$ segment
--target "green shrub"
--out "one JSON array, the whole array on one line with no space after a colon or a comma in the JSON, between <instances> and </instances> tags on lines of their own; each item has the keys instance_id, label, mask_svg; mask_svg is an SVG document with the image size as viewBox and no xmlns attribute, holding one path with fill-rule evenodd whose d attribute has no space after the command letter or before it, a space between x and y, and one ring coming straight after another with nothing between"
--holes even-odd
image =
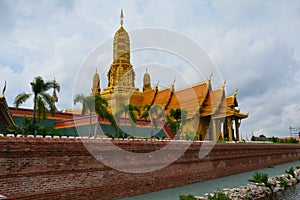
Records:
<instances>
[{"instance_id":1,"label":"green shrub","mask_svg":"<svg viewBox=\"0 0 300 200\"><path fill-rule=\"evenodd\" d=\"M53 134L53 138L55 136L62 137L63 135L64 134L58 131L57 131Z\"/></svg>"},{"instance_id":2,"label":"green shrub","mask_svg":"<svg viewBox=\"0 0 300 200\"><path fill-rule=\"evenodd\" d=\"M278 143L279 138L278 140L278 138L273 136L271 139L273 143Z\"/></svg>"},{"instance_id":3,"label":"green shrub","mask_svg":"<svg viewBox=\"0 0 300 200\"><path fill-rule=\"evenodd\" d=\"M290 138L287 140L287 144L288 143L298 144L300 142L294 138Z\"/></svg>"},{"instance_id":4,"label":"green shrub","mask_svg":"<svg viewBox=\"0 0 300 200\"><path fill-rule=\"evenodd\" d=\"M271 187L271 185L268 181L268 174L264 173L260 173L256 172L253 176L252 179L248 180L248 181L256 183L263 183L266 185L264 186Z\"/></svg>"},{"instance_id":5,"label":"green shrub","mask_svg":"<svg viewBox=\"0 0 300 200\"><path fill-rule=\"evenodd\" d=\"M286 188L288 187L287 181L282 177L279 178L280 186Z\"/></svg>"},{"instance_id":6,"label":"green shrub","mask_svg":"<svg viewBox=\"0 0 300 200\"><path fill-rule=\"evenodd\" d=\"M292 166L290 169L285 171L285 173L292 175L293 177L297 177L296 176L294 172L294 168Z\"/></svg>"},{"instance_id":7,"label":"green shrub","mask_svg":"<svg viewBox=\"0 0 300 200\"><path fill-rule=\"evenodd\" d=\"M113 134L107 133L104 134L109 138L115 139L113 138L115 138Z\"/></svg>"},{"instance_id":8,"label":"green shrub","mask_svg":"<svg viewBox=\"0 0 300 200\"><path fill-rule=\"evenodd\" d=\"M58 132L54 127L48 126L44 126L46 127L39 127L36 129L39 135L42 135L44 138L47 134L48 135L52 137Z\"/></svg>"},{"instance_id":9,"label":"green shrub","mask_svg":"<svg viewBox=\"0 0 300 200\"><path fill-rule=\"evenodd\" d=\"M192 195L180 195L179 199L182 200L196 200L196 198Z\"/></svg>"},{"instance_id":10,"label":"green shrub","mask_svg":"<svg viewBox=\"0 0 300 200\"><path fill-rule=\"evenodd\" d=\"M221 191L216 191L218 192L215 192L213 197L209 196L208 195L208 200L230 200L230 197L225 194Z\"/></svg>"}]
</instances>

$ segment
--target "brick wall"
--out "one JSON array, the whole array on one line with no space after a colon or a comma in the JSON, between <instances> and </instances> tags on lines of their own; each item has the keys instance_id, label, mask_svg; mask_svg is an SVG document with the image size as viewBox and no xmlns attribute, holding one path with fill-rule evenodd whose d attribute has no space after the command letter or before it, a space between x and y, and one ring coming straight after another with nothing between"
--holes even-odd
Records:
<instances>
[{"instance_id":1,"label":"brick wall","mask_svg":"<svg viewBox=\"0 0 300 200\"><path fill-rule=\"evenodd\" d=\"M189 148L177 161L166 167L156 171L145 173L127 173L118 171L107 166L95 159L86 149L81 140L77 139L11 138L1 137L0 142L0 193L12 199L110 199L135 195L188 184L224 176L292 161L299 160L300 156L300 145L262 144L216 144L211 152L205 157L200 159L198 156L202 143L193 143ZM112 142L125 150L136 152L152 152L165 146L168 141L128 141L116 140ZM105 140L85 140L95 153L100 147L105 153L117 161L122 162L120 155L114 153ZM149 163L140 164L126 167L138 168L162 164L164 160L163 156L161 159L149 159ZM176 147L168 150L171 154L185 145L183 142L174 143Z\"/></svg>"}]
</instances>

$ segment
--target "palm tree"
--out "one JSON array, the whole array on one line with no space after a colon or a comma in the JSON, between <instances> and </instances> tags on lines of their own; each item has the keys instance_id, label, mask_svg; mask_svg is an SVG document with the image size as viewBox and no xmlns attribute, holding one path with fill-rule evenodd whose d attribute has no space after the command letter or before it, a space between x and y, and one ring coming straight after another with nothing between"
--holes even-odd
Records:
<instances>
[{"instance_id":1,"label":"palm tree","mask_svg":"<svg viewBox=\"0 0 300 200\"><path fill-rule=\"evenodd\" d=\"M108 104L107 100L103 98L99 95L98 94L89 96L86 96L82 94L79 94L75 96L74 100L74 104L78 103L78 102L82 103L82 114L87 114L88 112L90 116L89 125L89 135L91 138L92 134L91 126L92 122L92 116L95 111L101 119L108 119L111 123L113 128L116 130L117 125L109 111L107 109Z\"/></svg>"},{"instance_id":2,"label":"palm tree","mask_svg":"<svg viewBox=\"0 0 300 200\"><path fill-rule=\"evenodd\" d=\"M149 111L151 107L151 105L147 104L146 103L143 107L143 113L141 117L142 118L146 121L148 119L149 115Z\"/></svg>"},{"instance_id":3,"label":"palm tree","mask_svg":"<svg viewBox=\"0 0 300 200\"><path fill-rule=\"evenodd\" d=\"M124 123L126 127L126 124L127 114L129 114L129 118L131 123L132 131L134 133L135 133L136 123L136 112L140 117L140 109L136 106L132 104L128 104L120 103L119 106L119 110L115 113L115 117L118 118L124 113L125 114Z\"/></svg>"},{"instance_id":4,"label":"palm tree","mask_svg":"<svg viewBox=\"0 0 300 200\"><path fill-rule=\"evenodd\" d=\"M154 126L154 130L157 131L158 125L158 121L159 121L164 123L165 119L166 116L164 107L163 106L159 104L156 104L152 106L151 107L149 111L149 113L151 117L152 129ZM151 132L151 137L153 136Z\"/></svg>"},{"instance_id":5,"label":"palm tree","mask_svg":"<svg viewBox=\"0 0 300 200\"><path fill-rule=\"evenodd\" d=\"M78 103L78 102L82 103L82 109L81 114L83 114L83 115L88 113L90 114L89 125L89 137L93 136L92 135L91 127L92 121L92 116L95 109L95 97L93 96L86 96L82 94L79 94L75 96L74 100L74 104Z\"/></svg>"},{"instance_id":6,"label":"palm tree","mask_svg":"<svg viewBox=\"0 0 300 200\"><path fill-rule=\"evenodd\" d=\"M43 119L47 118L46 117L46 114L49 110L53 115L55 110L55 106L51 96L47 93L46 93L49 89L54 88L56 88L59 93L60 89L60 85L55 81L44 81L42 77L39 76L34 78L34 81L30 82L32 93L22 93L16 96L15 101L14 99L14 104L17 108L22 104L25 102L33 95L33 102L34 106L33 111L33 116L32 123L33 127L35 127L36 121L36 114L39 121L42 115ZM33 128L33 134L36 135L35 130L35 128Z\"/></svg>"}]
</instances>

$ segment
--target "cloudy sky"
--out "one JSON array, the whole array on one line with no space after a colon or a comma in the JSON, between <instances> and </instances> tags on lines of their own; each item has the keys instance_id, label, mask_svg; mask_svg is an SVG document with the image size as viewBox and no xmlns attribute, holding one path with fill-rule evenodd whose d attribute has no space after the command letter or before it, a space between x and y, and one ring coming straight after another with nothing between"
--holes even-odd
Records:
<instances>
[{"instance_id":1,"label":"cloudy sky","mask_svg":"<svg viewBox=\"0 0 300 200\"><path fill-rule=\"evenodd\" d=\"M226 87L226 92L229 96L238 87L238 99L241 111L245 113L249 112L249 118L243 121L241 128L243 134L248 133L271 135L289 135L289 126L300 127L300 2L296 0L283 1L262 1L258 0L230 1L225 0L215 1L141 1L57 0L39 1L35 0L11 1L0 0L0 85L4 85L4 79L8 82L6 94L8 105L13 106L13 97L22 92L30 92L29 83L35 76L39 75L48 80L55 78L62 86L57 107L62 110L72 107L72 99L75 82L82 65L89 54L96 47L112 39L115 32L119 27L119 16L120 8L124 9L126 30L142 29L148 27L153 27L175 31L191 39L205 50L218 69L222 78L227 80ZM86 87L90 90L92 76L98 66L93 66L86 78ZM139 62L137 53L132 55L132 65ZM137 86L141 81L141 75L137 74ZM105 79L101 82L101 88L106 87ZM159 76L153 77L151 81L156 82ZM218 82L214 85L215 89L220 86ZM30 107L31 103L26 103L24 107Z\"/></svg>"}]
</instances>

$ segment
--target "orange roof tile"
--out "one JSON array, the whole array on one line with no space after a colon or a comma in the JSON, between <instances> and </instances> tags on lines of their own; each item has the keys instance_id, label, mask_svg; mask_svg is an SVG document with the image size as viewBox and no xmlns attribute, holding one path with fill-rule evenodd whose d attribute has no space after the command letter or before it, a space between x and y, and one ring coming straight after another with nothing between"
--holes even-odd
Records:
<instances>
[{"instance_id":1,"label":"orange roof tile","mask_svg":"<svg viewBox=\"0 0 300 200\"><path fill-rule=\"evenodd\" d=\"M151 105L153 101L157 90L153 89L152 90L145 92L142 93L143 97L142 104L142 106L147 104Z\"/></svg>"},{"instance_id":2,"label":"orange roof tile","mask_svg":"<svg viewBox=\"0 0 300 200\"><path fill-rule=\"evenodd\" d=\"M220 89L214 90L210 92L209 93L202 106L200 110L200 115L203 116L214 115L219 108L223 98L224 98L224 89L222 86Z\"/></svg>"},{"instance_id":3,"label":"orange roof tile","mask_svg":"<svg viewBox=\"0 0 300 200\"><path fill-rule=\"evenodd\" d=\"M195 107L201 106L208 92L209 87L207 83L208 82L203 82L203 83L187 88L180 90L174 92L168 105L168 109L172 109L181 108L181 109L186 108Z\"/></svg>"},{"instance_id":4,"label":"orange roof tile","mask_svg":"<svg viewBox=\"0 0 300 200\"><path fill-rule=\"evenodd\" d=\"M130 104L132 104L139 107L143 106L142 104L143 98L144 98L142 94L138 93L133 93L130 98Z\"/></svg>"},{"instance_id":5,"label":"orange roof tile","mask_svg":"<svg viewBox=\"0 0 300 200\"><path fill-rule=\"evenodd\" d=\"M153 105L158 104L163 106L163 107L167 106L168 103L170 99L172 92L170 88L165 88L167 89L164 89L156 92L158 93L155 95L155 99L154 100Z\"/></svg>"}]
</instances>

